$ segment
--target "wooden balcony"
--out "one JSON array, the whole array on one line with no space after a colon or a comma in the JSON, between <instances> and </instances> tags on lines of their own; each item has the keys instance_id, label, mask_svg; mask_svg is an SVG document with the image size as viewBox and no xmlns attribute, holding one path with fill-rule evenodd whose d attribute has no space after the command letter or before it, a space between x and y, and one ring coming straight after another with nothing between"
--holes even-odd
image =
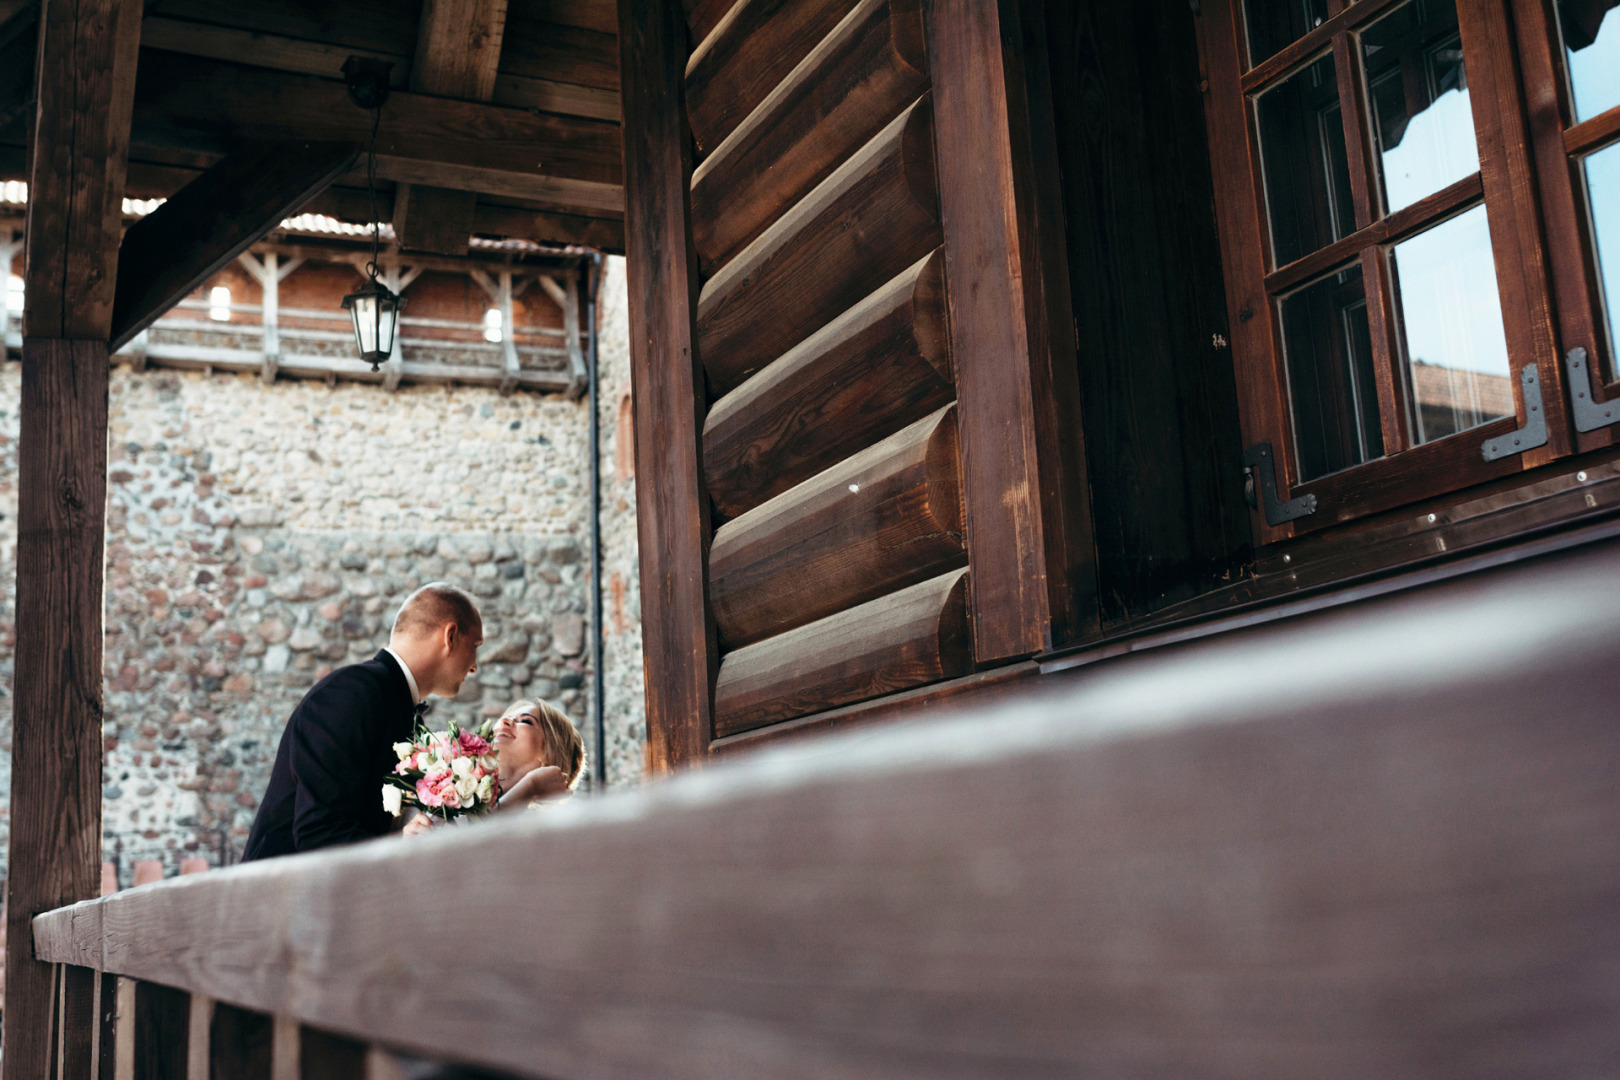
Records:
<instances>
[{"instance_id":1,"label":"wooden balcony","mask_svg":"<svg viewBox=\"0 0 1620 1080\"><path fill-rule=\"evenodd\" d=\"M1080 665L915 721L791 744L613 794L415 840L393 839L141 887L36 917L34 947L57 971L59 1076L355 1076L373 1045L547 1078L604 1077L1497 1077L1599 1076L1620 1058L1620 743L1614 658L1620 654L1620 541L1611 520L1553 552L1527 545L1480 555L1463 576Z\"/></svg>"}]
</instances>

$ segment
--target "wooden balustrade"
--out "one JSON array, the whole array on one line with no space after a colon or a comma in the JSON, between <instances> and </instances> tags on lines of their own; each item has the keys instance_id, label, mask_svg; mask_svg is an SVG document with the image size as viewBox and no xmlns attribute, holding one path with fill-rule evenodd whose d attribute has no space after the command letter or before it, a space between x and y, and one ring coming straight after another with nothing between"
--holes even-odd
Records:
<instances>
[{"instance_id":1,"label":"wooden balustrade","mask_svg":"<svg viewBox=\"0 0 1620 1080\"><path fill-rule=\"evenodd\" d=\"M32 922L36 955L55 965L61 1076L186 1077L297 1077L383 1075L378 1045L535 1076L701 1078L1242 1076L1260 1078L1570 1078L1595 1075L1620 1056L1620 745L1613 659L1620 651L1620 540L1598 539L1549 555L1497 552L1466 576L1025 680L987 709L964 696L929 718L786 745L622 792L416 839L399 838L162 882L43 914Z\"/></svg>"}]
</instances>

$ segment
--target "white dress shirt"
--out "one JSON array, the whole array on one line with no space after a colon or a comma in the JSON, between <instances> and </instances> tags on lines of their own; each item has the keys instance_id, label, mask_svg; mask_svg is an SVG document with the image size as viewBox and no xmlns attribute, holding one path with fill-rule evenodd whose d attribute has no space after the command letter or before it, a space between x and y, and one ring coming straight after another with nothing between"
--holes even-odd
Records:
<instances>
[{"instance_id":1,"label":"white dress shirt","mask_svg":"<svg viewBox=\"0 0 1620 1080\"><path fill-rule=\"evenodd\" d=\"M402 656L390 647L384 645L384 651L391 655L399 665L405 676L412 698L413 706L421 704L423 697L419 690L417 682L411 669Z\"/></svg>"}]
</instances>

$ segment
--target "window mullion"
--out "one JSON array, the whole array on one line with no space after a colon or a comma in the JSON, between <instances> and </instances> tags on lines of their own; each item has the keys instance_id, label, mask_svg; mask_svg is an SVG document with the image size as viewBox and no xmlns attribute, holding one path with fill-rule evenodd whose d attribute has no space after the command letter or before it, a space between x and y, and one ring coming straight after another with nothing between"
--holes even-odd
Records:
<instances>
[{"instance_id":1,"label":"window mullion","mask_svg":"<svg viewBox=\"0 0 1620 1080\"><path fill-rule=\"evenodd\" d=\"M1364 248L1360 258L1367 299L1368 320L1374 358L1381 428L1386 457L1408 449L1412 446L1401 368L1401 357L1397 342L1399 330L1399 314L1390 276L1389 264L1380 246Z\"/></svg>"},{"instance_id":2,"label":"window mullion","mask_svg":"<svg viewBox=\"0 0 1620 1080\"><path fill-rule=\"evenodd\" d=\"M1351 33L1344 30L1333 37L1333 51L1347 159L1355 210L1355 225L1357 230L1368 228L1376 216L1377 188L1373 156L1369 140L1370 130L1367 112L1363 73Z\"/></svg>"}]
</instances>

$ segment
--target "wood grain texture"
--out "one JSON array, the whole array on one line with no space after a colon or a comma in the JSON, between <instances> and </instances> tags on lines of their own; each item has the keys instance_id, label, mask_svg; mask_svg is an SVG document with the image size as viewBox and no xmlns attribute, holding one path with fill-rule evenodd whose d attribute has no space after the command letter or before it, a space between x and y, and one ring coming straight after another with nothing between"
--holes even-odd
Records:
<instances>
[{"instance_id":1,"label":"wood grain texture","mask_svg":"<svg viewBox=\"0 0 1620 1080\"><path fill-rule=\"evenodd\" d=\"M1620 866L1612 658L1620 649L1620 543L1614 540L1424 588L1034 680L1018 701L788 746L631 790L447 834L253 864L104 897L103 934L84 943L113 970L131 970L406 1048L469 1047L487 1066L546 1076L1019 1078L1190 1077L1576 1080L1620 1056L1620 926L1613 917ZM397 927L422 919L494 925L520 904L548 914L511 937L422 934L400 955ZM1312 673L1310 708L1276 690L1279 671ZM41 928L77 918L67 910L40 919Z\"/></svg>"},{"instance_id":2,"label":"wood grain texture","mask_svg":"<svg viewBox=\"0 0 1620 1080\"><path fill-rule=\"evenodd\" d=\"M715 692L715 736L722 737L835 707L966 674L971 668L966 611L967 571L956 570L727 654L721 664Z\"/></svg>"},{"instance_id":3,"label":"wood grain texture","mask_svg":"<svg viewBox=\"0 0 1620 1080\"><path fill-rule=\"evenodd\" d=\"M351 103L342 82L249 67L178 54L163 54L142 66L135 97L135 125L145 142L220 152L236 139L277 138L348 141L364 145L370 137L371 116ZM395 90L384 105L377 137L378 156L476 170L616 185L621 182L619 126L609 122L545 114L491 104L443 98Z\"/></svg>"},{"instance_id":4,"label":"wood grain texture","mask_svg":"<svg viewBox=\"0 0 1620 1080\"><path fill-rule=\"evenodd\" d=\"M134 1030L135 1036L133 1080L176 1080L187 1075L189 1040L190 996L186 991L141 980L135 985L134 1006Z\"/></svg>"},{"instance_id":5,"label":"wood grain texture","mask_svg":"<svg viewBox=\"0 0 1620 1080\"><path fill-rule=\"evenodd\" d=\"M481 235L526 239L541 243L561 245L571 244L592 248L608 254L623 254L625 249L624 224L623 219L532 210L524 208L480 202L475 212L474 232Z\"/></svg>"},{"instance_id":6,"label":"wood grain texture","mask_svg":"<svg viewBox=\"0 0 1620 1080\"><path fill-rule=\"evenodd\" d=\"M418 42L411 69L410 86L414 92L486 102L493 96L507 17L507 0L425 0L418 28Z\"/></svg>"},{"instance_id":7,"label":"wood grain texture","mask_svg":"<svg viewBox=\"0 0 1620 1080\"><path fill-rule=\"evenodd\" d=\"M116 1080L118 1003L117 990L119 979L116 975L98 972L95 989L95 1008L96 1022L92 1032L92 1059L95 1064L91 1075L97 1080Z\"/></svg>"},{"instance_id":8,"label":"wood grain texture","mask_svg":"<svg viewBox=\"0 0 1620 1080\"><path fill-rule=\"evenodd\" d=\"M214 1005L210 1036L211 1052L210 1080L271 1080L273 1018L269 1015L220 1002Z\"/></svg>"},{"instance_id":9,"label":"wood grain texture","mask_svg":"<svg viewBox=\"0 0 1620 1080\"><path fill-rule=\"evenodd\" d=\"M913 0L863 0L699 166L693 176L692 207L694 238L705 278L714 273L874 136L928 87L921 15Z\"/></svg>"},{"instance_id":10,"label":"wood grain texture","mask_svg":"<svg viewBox=\"0 0 1620 1080\"><path fill-rule=\"evenodd\" d=\"M689 119L695 143L702 153L711 153L855 7L858 0L739 0L693 53L687 67L686 86Z\"/></svg>"},{"instance_id":11,"label":"wood grain texture","mask_svg":"<svg viewBox=\"0 0 1620 1080\"><path fill-rule=\"evenodd\" d=\"M94 1051L95 1046L97 973L93 969L63 964L60 970L61 1008L58 1018L57 1080L94 1080L96 1075Z\"/></svg>"},{"instance_id":12,"label":"wood grain texture","mask_svg":"<svg viewBox=\"0 0 1620 1080\"><path fill-rule=\"evenodd\" d=\"M956 422L952 406L948 406L759 506L716 530L710 557L710 601L723 650L738 648L855 606L965 564Z\"/></svg>"},{"instance_id":13,"label":"wood grain texture","mask_svg":"<svg viewBox=\"0 0 1620 1080\"><path fill-rule=\"evenodd\" d=\"M506 36L501 59L501 73L539 78L613 92L619 89L618 44L614 33L551 21L545 0L509 0Z\"/></svg>"},{"instance_id":14,"label":"wood grain texture","mask_svg":"<svg viewBox=\"0 0 1620 1080\"><path fill-rule=\"evenodd\" d=\"M931 109L926 98L905 111L705 284L698 305L699 350L713 393L723 395L911 265L941 242L933 158Z\"/></svg>"},{"instance_id":15,"label":"wood grain texture","mask_svg":"<svg viewBox=\"0 0 1620 1080\"><path fill-rule=\"evenodd\" d=\"M406 184L397 187L394 203L393 224L400 249L450 255L464 254L475 226L477 196L476 192Z\"/></svg>"},{"instance_id":16,"label":"wood grain texture","mask_svg":"<svg viewBox=\"0 0 1620 1080\"><path fill-rule=\"evenodd\" d=\"M704 427L703 458L710 494L722 516L734 517L843 460L951 400L954 395L949 349L943 254L936 250L782 356L712 406Z\"/></svg>"},{"instance_id":17,"label":"wood grain texture","mask_svg":"<svg viewBox=\"0 0 1620 1080\"><path fill-rule=\"evenodd\" d=\"M973 592L974 655L979 664L1027 655L1096 626L1095 571L1079 401L1061 201L1044 60L1045 44L1037 21L1026 25L1016 0L929 0L926 10L939 155L939 186L951 304L952 352L956 372Z\"/></svg>"},{"instance_id":18,"label":"wood grain texture","mask_svg":"<svg viewBox=\"0 0 1620 1080\"><path fill-rule=\"evenodd\" d=\"M293 143L276 141L250 144L210 168L150 214L130 225L118 255L118 267L123 279L114 304L111 335L115 351L262 238L353 163L360 149L353 143Z\"/></svg>"},{"instance_id":19,"label":"wood grain texture","mask_svg":"<svg viewBox=\"0 0 1620 1080\"><path fill-rule=\"evenodd\" d=\"M689 31L689 47L694 49L710 35L732 7L737 0L682 0L682 6L686 15Z\"/></svg>"},{"instance_id":20,"label":"wood grain texture","mask_svg":"<svg viewBox=\"0 0 1620 1080\"><path fill-rule=\"evenodd\" d=\"M36 1080L46 1072L51 972L25 948L33 915L99 894L101 853L102 618L108 422L109 353L105 341L64 341L23 338L18 463L16 618L31 630L17 639L13 685L7 901L6 989L3 1068L5 1080Z\"/></svg>"},{"instance_id":21,"label":"wood grain texture","mask_svg":"<svg viewBox=\"0 0 1620 1080\"><path fill-rule=\"evenodd\" d=\"M631 364L636 427L637 527L640 547L649 767L657 773L705 758L711 731L712 690L716 660L715 635L706 600L710 512L699 457L705 395L694 326L698 281L689 217L690 147L681 100L687 38L679 0L620 0L626 200L626 235Z\"/></svg>"},{"instance_id":22,"label":"wood grain texture","mask_svg":"<svg viewBox=\"0 0 1620 1080\"><path fill-rule=\"evenodd\" d=\"M24 274L29 299L23 317L24 337L106 339L111 318L131 120L131 91L135 81L141 5L137 0L57 0L44 6L36 63L37 103L30 176L29 257Z\"/></svg>"}]
</instances>

